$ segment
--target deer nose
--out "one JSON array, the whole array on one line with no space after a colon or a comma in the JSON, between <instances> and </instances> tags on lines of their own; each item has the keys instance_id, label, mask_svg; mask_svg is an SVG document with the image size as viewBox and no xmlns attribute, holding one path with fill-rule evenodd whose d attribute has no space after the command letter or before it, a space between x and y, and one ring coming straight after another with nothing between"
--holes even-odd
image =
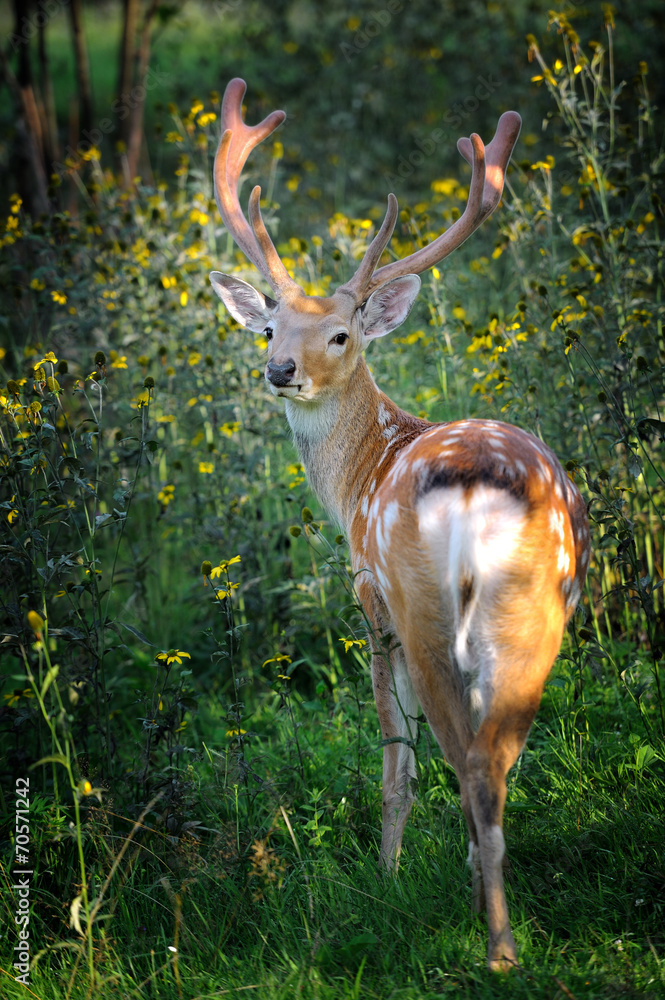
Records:
<instances>
[{"instance_id":1,"label":"deer nose","mask_svg":"<svg viewBox=\"0 0 665 1000\"><path fill-rule=\"evenodd\" d=\"M296 362L292 359L288 359L280 364L271 359L267 365L267 378L274 386L285 386L289 384L296 370Z\"/></svg>"}]
</instances>

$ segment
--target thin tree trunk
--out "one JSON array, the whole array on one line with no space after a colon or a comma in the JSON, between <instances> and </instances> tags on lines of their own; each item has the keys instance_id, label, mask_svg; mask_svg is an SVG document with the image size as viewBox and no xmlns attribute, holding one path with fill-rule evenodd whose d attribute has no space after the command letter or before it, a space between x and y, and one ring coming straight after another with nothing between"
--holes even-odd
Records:
<instances>
[{"instance_id":1,"label":"thin tree trunk","mask_svg":"<svg viewBox=\"0 0 665 1000\"><path fill-rule=\"evenodd\" d=\"M17 106L16 139L16 154L19 160L18 176L20 193L32 215L48 213L50 208L48 196L44 152L44 139L34 87L29 43L27 37L20 47L17 74L13 72L4 50L0 51L0 61L4 78ZM14 0L15 34L21 38L24 25L30 23L31 0Z\"/></svg>"},{"instance_id":2,"label":"thin tree trunk","mask_svg":"<svg viewBox=\"0 0 665 1000\"><path fill-rule=\"evenodd\" d=\"M130 94L133 84L133 77L136 37L140 6L140 0L124 0L124 10L123 31L120 50L118 83L117 88L117 97L123 107L129 107ZM125 144L125 148L127 148L129 137L130 115L120 122L120 133L119 137Z\"/></svg>"},{"instance_id":3,"label":"thin tree trunk","mask_svg":"<svg viewBox=\"0 0 665 1000\"><path fill-rule=\"evenodd\" d=\"M91 131L93 123L93 106L89 60L87 46L83 29L82 16L82 0L70 0L70 10L75 58L77 82L80 107L80 124L82 131Z\"/></svg>"},{"instance_id":4,"label":"thin tree trunk","mask_svg":"<svg viewBox=\"0 0 665 1000\"><path fill-rule=\"evenodd\" d=\"M59 149L54 94L46 45L46 21L39 25L38 47L40 70L40 79L44 113L44 121L45 151L48 163L53 164L59 157Z\"/></svg>"},{"instance_id":5,"label":"thin tree trunk","mask_svg":"<svg viewBox=\"0 0 665 1000\"><path fill-rule=\"evenodd\" d=\"M137 88L137 93L129 120L129 139L127 147L127 158L129 183L132 184L137 173L139 160L144 134L144 120L147 74L150 58L152 22L161 0L151 0L142 26L140 40L136 58L137 66L136 74Z\"/></svg>"}]
</instances>

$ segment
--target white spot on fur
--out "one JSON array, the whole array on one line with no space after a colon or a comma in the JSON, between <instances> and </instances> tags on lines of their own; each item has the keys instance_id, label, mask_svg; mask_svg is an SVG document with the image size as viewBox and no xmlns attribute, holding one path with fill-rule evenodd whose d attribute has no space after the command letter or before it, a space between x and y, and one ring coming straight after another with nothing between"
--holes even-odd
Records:
<instances>
[{"instance_id":1,"label":"white spot on fur","mask_svg":"<svg viewBox=\"0 0 665 1000\"><path fill-rule=\"evenodd\" d=\"M383 402L380 402L378 410L378 420L382 427L388 424L390 420L390 414L388 410Z\"/></svg>"},{"instance_id":2,"label":"white spot on fur","mask_svg":"<svg viewBox=\"0 0 665 1000\"><path fill-rule=\"evenodd\" d=\"M367 495L365 495L362 500L361 505L361 512L363 517L367 517L369 501Z\"/></svg>"},{"instance_id":3,"label":"white spot on fur","mask_svg":"<svg viewBox=\"0 0 665 1000\"><path fill-rule=\"evenodd\" d=\"M377 566L375 569L375 574L381 588L384 598L388 601L391 590L390 580L382 568Z\"/></svg>"},{"instance_id":4,"label":"white spot on fur","mask_svg":"<svg viewBox=\"0 0 665 1000\"><path fill-rule=\"evenodd\" d=\"M576 606L579 600L581 593L581 586L579 582L575 580L567 605L569 609Z\"/></svg>"},{"instance_id":5,"label":"white spot on fur","mask_svg":"<svg viewBox=\"0 0 665 1000\"><path fill-rule=\"evenodd\" d=\"M393 500L388 503L384 512L383 518L384 528L386 536L386 540L388 541L393 529L399 518L400 510L398 500Z\"/></svg>"},{"instance_id":6,"label":"white spot on fur","mask_svg":"<svg viewBox=\"0 0 665 1000\"><path fill-rule=\"evenodd\" d=\"M398 432L399 428L397 424L393 424L385 428L382 432L383 437L388 440L392 440Z\"/></svg>"},{"instance_id":7,"label":"white spot on fur","mask_svg":"<svg viewBox=\"0 0 665 1000\"><path fill-rule=\"evenodd\" d=\"M570 563L570 557L563 544L562 544L559 549L557 565L557 569L567 574Z\"/></svg>"},{"instance_id":8,"label":"white spot on fur","mask_svg":"<svg viewBox=\"0 0 665 1000\"><path fill-rule=\"evenodd\" d=\"M527 477L527 469L524 463L520 460L515 460L514 465L516 469L522 476Z\"/></svg>"},{"instance_id":9,"label":"white spot on fur","mask_svg":"<svg viewBox=\"0 0 665 1000\"><path fill-rule=\"evenodd\" d=\"M562 542L563 541L564 535L564 519L563 512L553 507L550 511L549 521L552 532L557 534Z\"/></svg>"}]
</instances>

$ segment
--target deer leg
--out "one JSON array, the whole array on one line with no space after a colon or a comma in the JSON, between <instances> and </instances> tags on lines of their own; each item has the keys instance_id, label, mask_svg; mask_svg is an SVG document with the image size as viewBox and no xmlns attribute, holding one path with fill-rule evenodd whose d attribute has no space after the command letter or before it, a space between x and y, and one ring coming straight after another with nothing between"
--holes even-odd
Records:
<instances>
[{"instance_id":1,"label":"deer leg","mask_svg":"<svg viewBox=\"0 0 665 1000\"><path fill-rule=\"evenodd\" d=\"M400 648L391 652L389 662L379 653L374 654L372 662L372 673L374 692L383 740L395 740L384 745L383 752L382 830L380 864L390 870L397 870L403 833L414 800L415 764L415 754L407 742L416 739L416 719L419 707L406 667L404 656Z\"/></svg>"}]
</instances>

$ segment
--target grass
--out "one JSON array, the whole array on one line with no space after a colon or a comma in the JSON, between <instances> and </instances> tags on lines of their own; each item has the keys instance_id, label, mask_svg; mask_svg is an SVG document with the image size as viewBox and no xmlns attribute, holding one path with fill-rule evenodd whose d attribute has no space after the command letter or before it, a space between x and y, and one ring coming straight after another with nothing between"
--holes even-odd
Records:
<instances>
[{"instance_id":1,"label":"grass","mask_svg":"<svg viewBox=\"0 0 665 1000\"><path fill-rule=\"evenodd\" d=\"M239 329L213 300L205 275L213 267L253 277L217 224L209 178L218 129L213 102L193 99L173 109L162 146L177 169L167 185L142 185L129 197L95 151L69 168L81 198L80 215L31 220L13 195L0 228L0 281L4 330L0 499L3 590L0 906L9 927L16 911L16 780L30 781L31 941L30 991L40 998L90 997L436 997L452 991L475 997L657 997L663 994L665 875L662 834L665 772L663 676L663 333L661 208L657 196L663 161L660 126L643 66L622 89L609 82L614 26L609 13L601 49L559 15L555 42L529 40L539 102L549 102L556 157L516 158L503 208L440 275L429 274L410 323L369 356L378 382L401 405L432 420L489 415L518 423L550 442L588 498L594 551L587 589L567 636L526 749L510 775L506 824L509 906L522 966L506 981L485 971L486 928L471 915L466 836L454 777L422 722L418 741L419 789L397 879L378 875L381 750L359 614L350 584L346 547L309 494L279 406L261 386L263 339ZM311 291L324 292L349 274L376 224L373 214L323 211L335 192L319 192L317 229L300 230L288 149L262 149L249 167L272 190L265 210L288 266ZM449 224L465 201L464 175L440 178L402 218L392 245L402 255ZM0 947L4 996L30 996L13 978L13 934Z\"/></svg>"}]
</instances>

